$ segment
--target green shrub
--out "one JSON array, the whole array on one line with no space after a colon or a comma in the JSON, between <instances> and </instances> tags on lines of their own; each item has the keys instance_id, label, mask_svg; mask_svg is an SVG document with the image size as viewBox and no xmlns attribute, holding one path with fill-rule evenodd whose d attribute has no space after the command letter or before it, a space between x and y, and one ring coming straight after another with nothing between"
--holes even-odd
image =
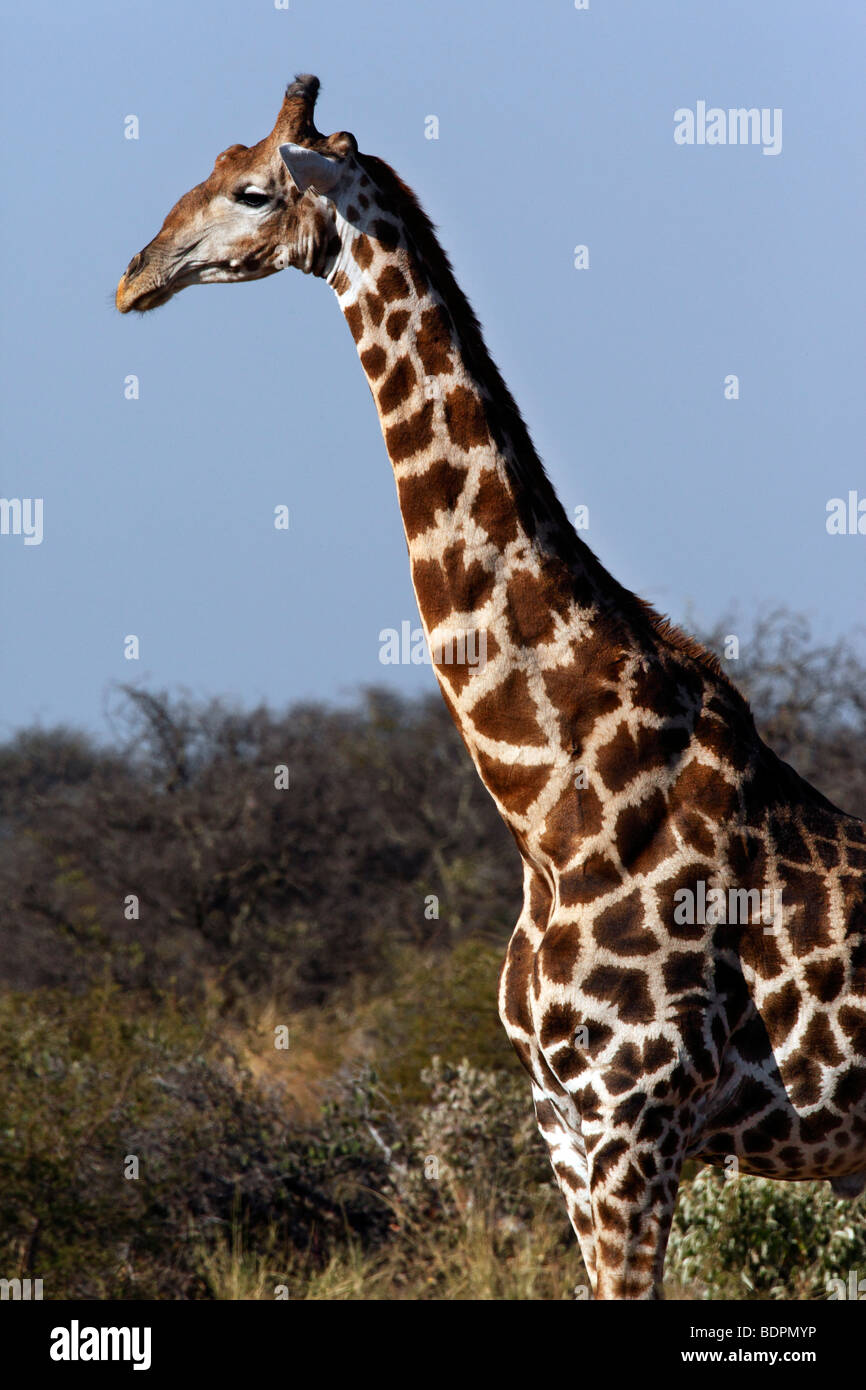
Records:
<instances>
[{"instance_id":1,"label":"green shrub","mask_svg":"<svg viewBox=\"0 0 866 1390\"><path fill-rule=\"evenodd\" d=\"M434 1055L453 1065L465 1059L484 1072L505 1072L521 1082L524 1112L533 1113L529 1083L502 1026L497 1007L498 978L505 952L504 946L472 940L460 943L440 955L407 950L393 953L393 983L387 993L372 1001L367 1029L375 1050L377 1071L389 1091L398 1092L404 1100L413 1103L426 1102L429 1089L421 1075Z\"/></svg>"},{"instance_id":2,"label":"green shrub","mask_svg":"<svg viewBox=\"0 0 866 1390\"><path fill-rule=\"evenodd\" d=\"M827 1182L788 1183L747 1176L728 1180L713 1169L705 1169L696 1179L681 1186L668 1251L666 1274L703 1298L777 1298L820 1299L828 1297L828 1280L840 1276L846 1283L850 1269L859 1269L866 1278L866 1198L854 1203L834 1196Z\"/></svg>"},{"instance_id":3,"label":"green shrub","mask_svg":"<svg viewBox=\"0 0 866 1390\"><path fill-rule=\"evenodd\" d=\"M240 1226L249 1241L275 1229L281 1243L324 1255L334 1240L351 1236L374 1242L387 1227L387 1213L375 1190L388 1184L386 1166L373 1138L356 1127L327 1119L315 1134L291 1124L282 1098L253 1084L209 1022L168 1000L145 1007L106 984L76 998L56 991L0 996L0 1265L5 1277L42 1277L47 1298L206 1297L198 1266L198 1247L207 1234ZM124 1176L132 1157L138 1160L138 1177Z\"/></svg>"},{"instance_id":4,"label":"green shrub","mask_svg":"<svg viewBox=\"0 0 866 1390\"><path fill-rule=\"evenodd\" d=\"M523 1075L480 1070L464 1059L456 1067L435 1056L430 1066L420 1074L430 1099L416 1109L408 1141L404 1147L406 1158L394 1172L394 1185L408 1211L416 1221L421 1215L463 1219L470 1211L487 1210L506 1228L532 1219L541 1189L556 1191L545 1148L536 1126L529 1088Z\"/></svg>"}]
</instances>

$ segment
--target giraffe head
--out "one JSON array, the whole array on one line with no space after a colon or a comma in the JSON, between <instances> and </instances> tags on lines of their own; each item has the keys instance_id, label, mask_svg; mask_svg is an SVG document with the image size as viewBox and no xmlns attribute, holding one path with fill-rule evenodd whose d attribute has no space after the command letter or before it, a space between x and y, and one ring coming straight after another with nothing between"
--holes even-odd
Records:
<instances>
[{"instance_id":1,"label":"giraffe head","mask_svg":"<svg viewBox=\"0 0 866 1390\"><path fill-rule=\"evenodd\" d=\"M185 194L170 211L159 233L133 258L118 285L115 302L120 312L146 311L162 304L187 285L260 279L290 266L323 276L341 249L331 201L325 196L354 169L357 142L347 131L323 137L312 121L319 79L304 74L289 85L272 132L254 146L234 145L220 153L208 178Z\"/></svg>"}]
</instances>

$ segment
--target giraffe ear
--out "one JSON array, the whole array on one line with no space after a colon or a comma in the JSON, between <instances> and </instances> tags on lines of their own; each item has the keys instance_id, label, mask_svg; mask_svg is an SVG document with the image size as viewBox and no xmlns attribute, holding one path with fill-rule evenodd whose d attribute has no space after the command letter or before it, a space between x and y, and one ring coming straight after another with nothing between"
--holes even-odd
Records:
<instances>
[{"instance_id":1,"label":"giraffe ear","mask_svg":"<svg viewBox=\"0 0 866 1390\"><path fill-rule=\"evenodd\" d=\"M302 146L290 143L279 145L279 152L298 190L303 193L312 188L317 193L326 194L333 188L340 176L340 161L326 156Z\"/></svg>"}]
</instances>

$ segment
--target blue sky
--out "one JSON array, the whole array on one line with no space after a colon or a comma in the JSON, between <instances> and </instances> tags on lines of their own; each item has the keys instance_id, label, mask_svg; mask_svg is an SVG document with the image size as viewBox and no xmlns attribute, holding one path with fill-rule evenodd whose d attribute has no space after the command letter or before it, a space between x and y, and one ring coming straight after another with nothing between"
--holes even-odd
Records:
<instances>
[{"instance_id":1,"label":"blue sky","mask_svg":"<svg viewBox=\"0 0 866 1390\"><path fill-rule=\"evenodd\" d=\"M381 666L379 630L417 620L391 471L353 343L329 287L291 271L256 284L192 288L146 319L118 316L112 291L128 260L154 235L171 205L231 142L253 143L271 128L286 81L298 70L320 75L319 127L352 130L362 150L385 157L415 189L435 222L566 507L589 506L588 541L615 576L679 620L705 622L783 603L807 614L822 637L854 632L863 623L866 536L828 536L826 502L866 486L864 463L863 12L860 3L734 0L724 6L594 0L583 13L569 0L441 0L436 4L293 0L287 12L264 0L150 0L147 6L49 0L27 7L2 3L4 144L3 497L44 498L43 544L0 535L3 736L25 724L67 722L103 733L111 688L120 681L280 706L297 697L344 698L371 681L408 693L434 688L430 668ZM756 147L677 146L673 111L698 103L782 109L783 150L773 158ZM273 507L284 502L292 513L289 533L273 530ZM124 661L123 637L140 636L141 660ZM590 247L590 269L574 270L574 245ZM127 374L140 377L140 400L123 399ZM724 378L739 376L740 400L724 400ZM124 139L126 115L139 116L140 139ZM426 116L439 117L439 140L425 139Z\"/></svg>"}]
</instances>

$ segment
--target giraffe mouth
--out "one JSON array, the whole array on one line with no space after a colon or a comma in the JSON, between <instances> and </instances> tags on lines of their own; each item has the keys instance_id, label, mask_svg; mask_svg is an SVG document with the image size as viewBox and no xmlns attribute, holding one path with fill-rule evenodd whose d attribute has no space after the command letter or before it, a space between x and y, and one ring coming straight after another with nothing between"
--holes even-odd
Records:
<instances>
[{"instance_id":1,"label":"giraffe mouth","mask_svg":"<svg viewBox=\"0 0 866 1390\"><path fill-rule=\"evenodd\" d=\"M145 284L138 284L139 277L134 273L131 277L128 271L118 284L115 299L116 307L122 313L136 312L144 313L163 305L182 289L200 282L199 267L182 270L173 276L155 280L151 277L145 278Z\"/></svg>"},{"instance_id":2,"label":"giraffe mouth","mask_svg":"<svg viewBox=\"0 0 866 1390\"><path fill-rule=\"evenodd\" d=\"M192 258L202 241L198 238L175 249L172 254L152 250L153 242L133 258L117 286L115 301L117 309L124 314L132 311L143 313L161 306L187 285L199 282L202 263Z\"/></svg>"},{"instance_id":3,"label":"giraffe mouth","mask_svg":"<svg viewBox=\"0 0 866 1390\"><path fill-rule=\"evenodd\" d=\"M115 296L115 305L119 312L125 314L133 311L143 313L160 306L168 301L181 286L178 281L171 279L160 280L136 270L133 262L118 284Z\"/></svg>"},{"instance_id":4,"label":"giraffe mouth","mask_svg":"<svg viewBox=\"0 0 866 1390\"><path fill-rule=\"evenodd\" d=\"M185 267L175 275L163 281L139 287L134 274L131 279L128 273L123 276L117 288L115 302L117 309L124 314L131 312L144 313L162 306L182 290L193 285L213 283L236 283L265 277L276 272L281 266L247 262L242 266L230 263L199 264Z\"/></svg>"},{"instance_id":5,"label":"giraffe mouth","mask_svg":"<svg viewBox=\"0 0 866 1390\"><path fill-rule=\"evenodd\" d=\"M126 288L122 281L116 296L116 307L122 313L136 312L143 313L156 308L168 302L175 292L174 288L164 286L144 291L138 291L130 287Z\"/></svg>"}]
</instances>

